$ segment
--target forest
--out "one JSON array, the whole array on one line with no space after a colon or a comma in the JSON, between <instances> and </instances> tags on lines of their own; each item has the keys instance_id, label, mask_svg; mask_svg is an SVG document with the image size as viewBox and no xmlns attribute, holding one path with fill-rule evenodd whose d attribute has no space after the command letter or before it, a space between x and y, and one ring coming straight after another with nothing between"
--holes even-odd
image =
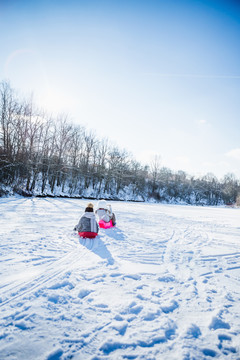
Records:
<instances>
[{"instance_id":1,"label":"forest","mask_svg":"<svg viewBox=\"0 0 240 360\"><path fill-rule=\"evenodd\" d=\"M198 205L231 205L240 203L240 182L233 173L228 173L220 181L212 172L198 178L188 174L182 170L176 171L161 166L161 158L157 155L148 165L144 165L137 161L133 157L126 149L122 149L108 139L100 139L93 131L69 121L68 114L51 115L34 104L32 97L28 99L22 97L5 81L1 81L0 87L0 196L15 194L27 196L63 196L84 198L141 201L150 201L170 203L180 203Z\"/></svg>"}]
</instances>

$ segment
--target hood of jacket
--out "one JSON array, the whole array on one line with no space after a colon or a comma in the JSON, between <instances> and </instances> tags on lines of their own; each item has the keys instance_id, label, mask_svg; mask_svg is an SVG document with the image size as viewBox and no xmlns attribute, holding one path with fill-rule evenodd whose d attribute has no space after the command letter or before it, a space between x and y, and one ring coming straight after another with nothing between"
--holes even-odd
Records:
<instances>
[{"instance_id":1,"label":"hood of jacket","mask_svg":"<svg viewBox=\"0 0 240 360\"><path fill-rule=\"evenodd\" d=\"M92 212L85 212L83 216L90 219L91 227L91 232L93 232L97 233L98 231L96 219L95 214Z\"/></svg>"},{"instance_id":2,"label":"hood of jacket","mask_svg":"<svg viewBox=\"0 0 240 360\"><path fill-rule=\"evenodd\" d=\"M92 212L86 212L85 211L84 216L90 219L93 219L91 218L95 219L95 214Z\"/></svg>"}]
</instances>

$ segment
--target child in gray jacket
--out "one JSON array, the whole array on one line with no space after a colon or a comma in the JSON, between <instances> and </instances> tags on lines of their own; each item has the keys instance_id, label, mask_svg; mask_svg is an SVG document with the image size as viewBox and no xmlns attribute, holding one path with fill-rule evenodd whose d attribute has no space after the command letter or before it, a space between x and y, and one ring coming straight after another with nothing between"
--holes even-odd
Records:
<instances>
[{"instance_id":1,"label":"child in gray jacket","mask_svg":"<svg viewBox=\"0 0 240 360\"><path fill-rule=\"evenodd\" d=\"M86 208L84 213L81 217L78 223L73 230L77 230L80 236L86 238L94 238L97 236L99 229L98 223L97 223L93 208L93 204L89 203Z\"/></svg>"}]
</instances>

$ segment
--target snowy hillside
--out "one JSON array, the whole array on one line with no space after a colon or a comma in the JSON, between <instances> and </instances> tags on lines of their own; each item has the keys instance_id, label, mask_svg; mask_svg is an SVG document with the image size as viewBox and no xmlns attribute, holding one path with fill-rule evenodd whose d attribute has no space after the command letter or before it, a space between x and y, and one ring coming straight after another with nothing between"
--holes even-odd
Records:
<instances>
[{"instance_id":1,"label":"snowy hillside","mask_svg":"<svg viewBox=\"0 0 240 360\"><path fill-rule=\"evenodd\" d=\"M117 216L117 227L109 230L101 230L97 240L82 240L72 231L86 205L87 200L24 198L0 198L0 307L1 311L0 334L0 359L23 359L46 360L69 359L83 360L128 359L164 360L223 359L240 359L240 211L235 209L115 202L111 203Z\"/></svg>"}]
</instances>

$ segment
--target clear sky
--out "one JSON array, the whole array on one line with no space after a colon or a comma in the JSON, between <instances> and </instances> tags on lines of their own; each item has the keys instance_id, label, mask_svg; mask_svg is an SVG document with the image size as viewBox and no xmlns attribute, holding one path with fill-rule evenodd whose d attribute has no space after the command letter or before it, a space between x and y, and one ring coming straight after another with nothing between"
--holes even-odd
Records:
<instances>
[{"instance_id":1,"label":"clear sky","mask_svg":"<svg viewBox=\"0 0 240 360\"><path fill-rule=\"evenodd\" d=\"M181 169L198 176L211 172L220 178L231 171L240 179L240 2L229 0L187 0L118 0L50 0L10 0L0 0L0 80L9 80L13 88L18 89L21 94L34 94L35 103L55 114L66 112L73 121L95 130L97 137L106 137L120 147L129 150L136 159L144 163L149 161L154 154L160 154L163 165L175 170Z\"/></svg>"}]
</instances>

